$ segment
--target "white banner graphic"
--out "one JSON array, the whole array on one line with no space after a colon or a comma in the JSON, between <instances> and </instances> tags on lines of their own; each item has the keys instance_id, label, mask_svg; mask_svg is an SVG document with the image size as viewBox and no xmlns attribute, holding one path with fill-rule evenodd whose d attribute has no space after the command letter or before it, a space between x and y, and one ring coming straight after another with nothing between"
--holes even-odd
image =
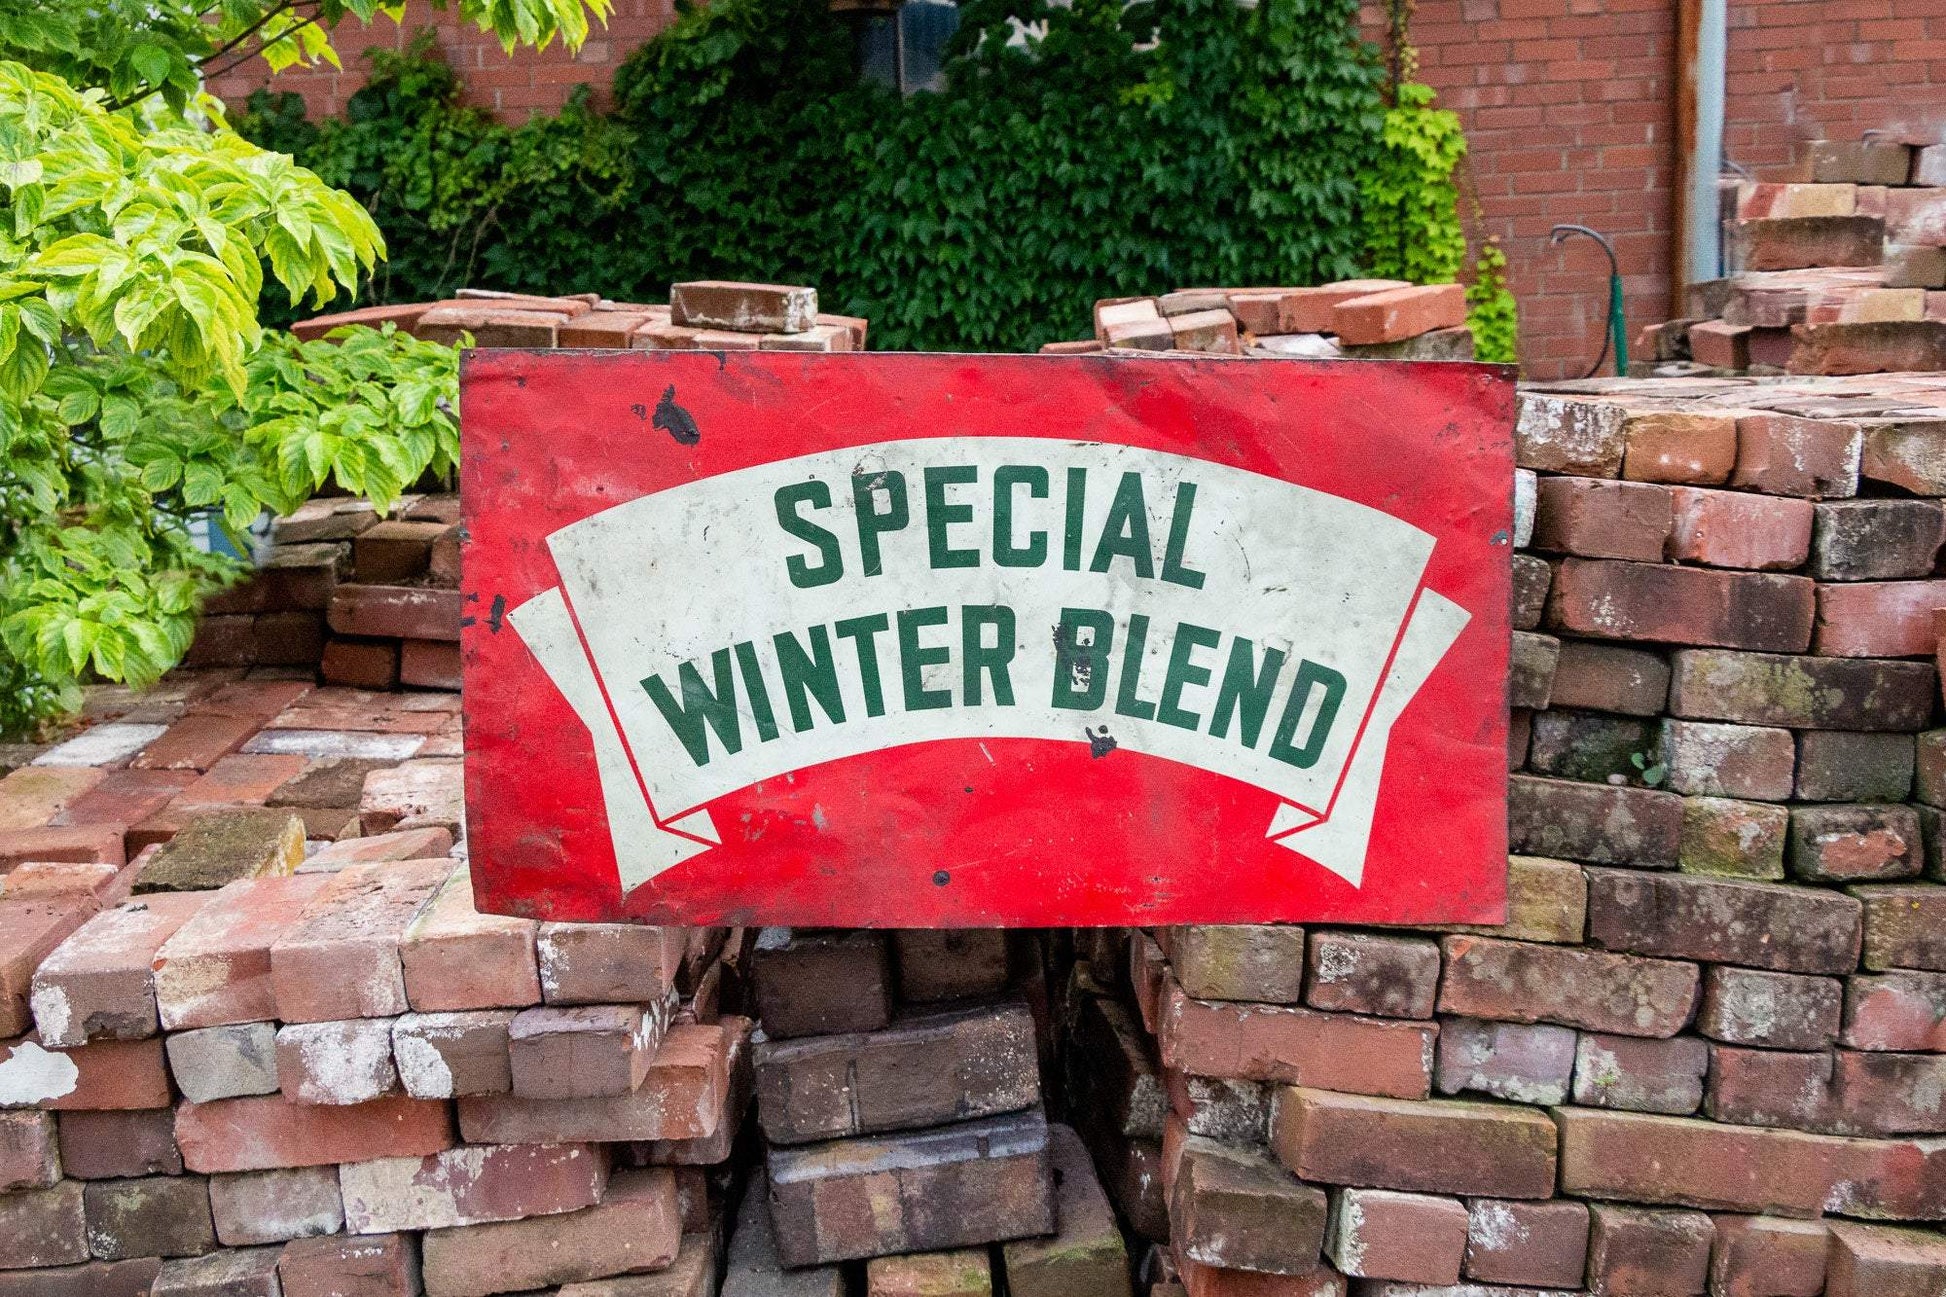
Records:
<instances>
[{"instance_id":1,"label":"white banner graphic","mask_svg":"<svg viewBox=\"0 0 1946 1297\"><path fill-rule=\"evenodd\" d=\"M1045 738L1141 752L1240 779L1281 799L1266 835L1359 884L1391 727L1468 622L1470 614L1421 584L1434 538L1399 518L1339 497L1203 460L1110 444L981 437L904 440L780 461L700 480L622 504L555 532L547 541L562 583L514 609L509 620L589 730L625 891L720 841L706 804L740 788L831 760L929 740Z\"/></svg>"}]
</instances>

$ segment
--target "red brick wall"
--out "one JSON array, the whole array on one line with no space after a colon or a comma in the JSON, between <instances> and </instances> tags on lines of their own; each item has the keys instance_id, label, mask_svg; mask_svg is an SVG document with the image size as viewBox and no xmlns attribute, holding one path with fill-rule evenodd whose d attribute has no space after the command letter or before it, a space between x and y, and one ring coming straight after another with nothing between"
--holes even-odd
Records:
<instances>
[{"instance_id":1,"label":"red brick wall","mask_svg":"<svg viewBox=\"0 0 1946 1297\"><path fill-rule=\"evenodd\" d=\"M1580 374L1599 350L1606 311L1606 264L1586 240L1550 249L1546 232L1559 221L1586 223L1611 235L1621 256L1630 327L1666 318L1669 298L1675 0L1420 0L1413 28L1423 75L1462 116L1471 142L1471 171L1487 229L1503 239L1521 312L1521 362L1533 377ZM1932 140L1946 132L1946 0L1732 0L1725 147L1729 159L1764 175L1784 170L1805 140L1893 127ZM493 40L414 0L402 29L385 22L363 32L348 23L337 35L345 71L286 72L275 84L302 92L314 113L336 112L363 78L367 46L402 46L407 32L432 24L449 59L465 76L471 100L513 120L560 105L573 85L587 83L605 92L616 63L671 21L671 0L617 0L615 17L573 58L560 49L504 56ZM215 90L235 102L265 80L257 66L224 77ZM1368 33L1380 33L1379 8L1366 12Z\"/></svg>"}]
</instances>

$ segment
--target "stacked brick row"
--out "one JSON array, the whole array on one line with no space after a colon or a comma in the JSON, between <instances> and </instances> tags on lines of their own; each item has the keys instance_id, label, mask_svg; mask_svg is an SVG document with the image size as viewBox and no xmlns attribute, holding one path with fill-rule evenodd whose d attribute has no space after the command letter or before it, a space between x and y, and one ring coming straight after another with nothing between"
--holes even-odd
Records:
<instances>
[{"instance_id":1,"label":"stacked brick row","mask_svg":"<svg viewBox=\"0 0 1946 1297\"><path fill-rule=\"evenodd\" d=\"M1047 1000L1033 942L1011 942L1003 931L821 931L765 929L756 942L751 969L763 1037L755 1056L757 1121L764 1137L765 1193L751 1192L737 1226L725 1286L728 1297L760 1297L784 1287L834 1297L847 1291L841 1263L864 1260L864 1286L870 1297L988 1297L996 1291L1023 1297L1127 1297L1131 1286L1124 1241L1087 1153L1072 1129L1046 1120L1040 1068Z\"/></svg>"},{"instance_id":2,"label":"stacked brick row","mask_svg":"<svg viewBox=\"0 0 1946 1297\"><path fill-rule=\"evenodd\" d=\"M0 784L0 1155L0 1294L155 1294L159 1297L464 1297L543 1290L571 1297L711 1297L725 1239L733 1143L749 1091L749 1021L724 1010L738 1001L747 942L730 930L551 923L476 913L462 847L458 760L419 756L455 718L455 695L375 696L222 672L183 673L146 701L104 690L91 728L51 749L9 751ZM147 808L161 773L239 800ZM314 833L314 801L351 801L351 820Z\"/></svg>"},{"instance_id":3,"label":"stacked brick row","mask_svg":"<svg viewBox=\"0 0 1946 1297\"><path fill-rule=\"evenodd\" d=\"M1082 979L1104 996L1074 1060L1098 1085L1106 1165L1157 1164L1159 1185L1125 1193L1124 1211L1139 1230L1169 1240L1154 1269L1195 1297L1224 1295L1442 1297L1545 1293L1873 1296L1946 1291L1946 841L1946 743L1938 671L1946 484L1935 477L1946 438L1938 375L1893 382L1605 381L1523 393L1519 420L1510 819L1510 917L1504 926L1408 931L1246 926L1082 935Z\"/></svg>"},{"instance_id":4,"label":"stacked brick row","mask_svg":"<svg viewBox=\"0 0 1946 1297\"><path fill-rule=\"evenodd\" d=\"M1649 328L1640 340L1647 360L1687 360L1718 371L1830 375L1946 369L1946 158L1946 144L1916 148L1894 140L1869 139L1857 142L1821 141L1811 144L1799 179L1778 183L1744 183L1737 190L1729 249L1734 276L1690 287L1687 318Z\"/></svg>"},{"instance_id":5,"label":"stacked brick row","mask_svg":"<svg viewBox=\"0 0 1946 1297\"><path fill-rule=\"evenodd\" d=\"M1155 297L1105 298L1094 305L1094 339L1052 343L1041 347L1042 354L1086 354L1100 352L1153 352L1271 357L1471 360L1473 352L1464 288L1456 284L1416 286L1400 280L1362 279L1298 288L1185 289Z\"/></svg>"},{"instance_id":6,"label":"stacked brick row","mask_svg":"<svg viewBox=\"0 0 1946 1297\"><path fill-rule=\"evenodd\" d=\"M591 293L553 297L468 289L447 301L380 306L313 318L295 325L292 331L303 341L323 337L334 327L359 324L375 326L388 323L423 340L455 345L470 336L477 347L586 349L850 351L864 349L869 322L859 318L820 313L815 287L696 280L673 285L668 304L617 303Z\"/></svg>"}]
</instances>

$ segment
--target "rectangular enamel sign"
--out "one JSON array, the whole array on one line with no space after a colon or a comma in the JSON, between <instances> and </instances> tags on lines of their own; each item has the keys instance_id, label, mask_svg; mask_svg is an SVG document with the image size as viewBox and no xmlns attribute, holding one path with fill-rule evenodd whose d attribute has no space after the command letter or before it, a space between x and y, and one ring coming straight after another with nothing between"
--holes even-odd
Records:
<instances>
[{"instance_id":1,"label":"rectangular enamel sign","mask_svg":"<svg viewBox=\"0 0 1946 1297\"><path fill-rule=\"evenodd\" d=\"M678 923L873 926L1496 921L1505 902L1512 384L1506 370L1478 365L949 355L486 351L467 355L462 378L466 784L472 872L482 908L541 917Z\"/></svg>"}]
</instances>

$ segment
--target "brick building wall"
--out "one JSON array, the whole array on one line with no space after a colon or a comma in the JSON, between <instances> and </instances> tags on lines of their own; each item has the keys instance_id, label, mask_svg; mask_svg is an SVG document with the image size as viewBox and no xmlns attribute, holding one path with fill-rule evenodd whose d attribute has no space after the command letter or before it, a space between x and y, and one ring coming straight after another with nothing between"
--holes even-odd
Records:
<instances>
[{"instance_id":1,"label":"brick building wall","mask_svg":"<svg viewBox=\"0 0 1946 1297\"><path fill-rule=\"evenodd\" d=\"M1470 170L1487 230L1502 237L1521 309L1521 361L1531 377L1546 378L1582 373L1599 351L1606 309L1606 267L1598 250L1584 240L1550 249L1546 233L1557 221L1586 223L1610 235L1621 257L1631 326L1667 318L1669 297L1673 159L1674 0L1420 0L1413 26L1423 76L1463 118L1471 144ZM1930 141L1946 133L1946 0L1733 0L1724 143L1728 159L1763 176L1789 167L1805 140L1893 128ZM430 24L450 62L464 73L470 101L515 120L557 107L578 83L606 92L615 64L672 20L671 0L619 0L609 26L572 57L560 48L505 56L494 41L420 0L412 0L404 26L344 27L337 36L345 70L287 71L274 84L303 93L313 114L337 112L363 79L368 47L401 48L410 33ZM222 77L215 91L235 103L267 79L258 64ZM1368 32L1380 33L1380 7L1366 13Z\"/></svg>"}]
</instances>

